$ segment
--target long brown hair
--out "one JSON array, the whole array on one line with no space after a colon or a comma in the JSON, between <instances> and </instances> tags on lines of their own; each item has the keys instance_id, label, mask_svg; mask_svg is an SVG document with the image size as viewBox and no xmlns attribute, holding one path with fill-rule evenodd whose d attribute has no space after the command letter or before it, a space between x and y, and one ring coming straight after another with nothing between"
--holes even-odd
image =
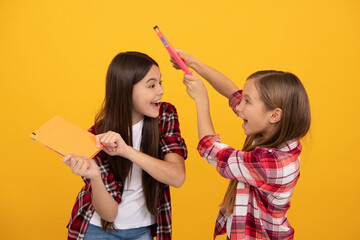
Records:
<instances>
[{"instance_id":1,"label":"long brown hair","mask_svg":"<svg viewBox=\"0 0 360 240\"><path fill-rule=\"evenodd\" d=\"M276 125L274 129L268 137L263 137L258 134L247 136L242 151L250 151L255 148L260 146L269 147L276 147L289 140L300 139L306 135L310 127L311 118L309 100L305 89L298 77L291 73L278 71L268 70L270 71L259 71L252 74L247 79L254 79L257 89L267 111L268 110L273 110L279 107L282 111L282 116L280 121ZM220 206L225 209L228 215L231 215L233 212L235 201L237 185L238 181L231 179L226 192L224 200ZM257 140L255 144L253 140Z\"/></svg>"},{"instance_id":2,"label":"long brown hair","mask_svg":"<svg viewBox=\"0 0 360 240\"><path fill-rule=\"evenodd\" d=\"M154 60L147 55L139 52L123 52L115 56L109 66L106 78L106 92L102 107L95 119L96 132L101 133L112 131L119 133L127 144L132 146L132 98L133 86L145 77L153 65L159 66ZM160 137L158 119L144 116L144 120L140 147L140 151L158 159L159 153L159 142ZM157 215L157 199L159 188L163 185L149 175L147 172L143 171L142 176L142 185L148 211L153 215ZM111 170L114 172L115 179L124 183L127 177L131 175L132 167L132 161L118 156L108 156ZM103 229L114 229L114 224L101 219L101 224Z\"/></svg>"}]
</instances>

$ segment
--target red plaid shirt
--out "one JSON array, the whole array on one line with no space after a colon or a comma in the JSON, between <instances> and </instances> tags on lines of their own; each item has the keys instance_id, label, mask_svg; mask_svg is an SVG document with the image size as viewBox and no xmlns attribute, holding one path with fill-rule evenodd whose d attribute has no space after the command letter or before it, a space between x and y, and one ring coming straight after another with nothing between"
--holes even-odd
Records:
<instances>
[{"instance_id":1,"label":"red plaid shirt","mask_svg":"<svg viewBox=\"0 0 360 240\"><path fill-rule=\"evenodd\" d=\"M220 141L219 135L210 135L205 137L199 142L198 150L201 156L211 164L215 166L220 175L226 178L238 180L230 237L231 240L245 239L249 240L278 239L293 239L294 231L287 219L286 213L290 206L290 200L299 177L300 163L299 155L301 151L301 146L298 140L289 141L276 148L262 147L258 147L248 152L240 151L230 147ZM224 209L220 209L215 228L214 239L217 235L226 233L226 225L228 218ZM239 104L242 98L242 91L237 91L229 98L229 104L235 112L235 107Z\"/></svg>"},{"instance_id":2,"label":"red plaid shirt","mask_svg":"<svg viewBox=\"0 0 360 240\"><path fill-rule=\"evenodd\" d=\"M160 107L159 124L161 134L160 145L161 158L163 159L167 153L176 153L187 159L187 149L184 140L181 136L179 127L178 116L175 108L173 105L163 102ZM78 195L74 206L68 226L68 239L75 240L79 240L84 238L88 226L94 211L91 194L91 187L89 179L83 178L85 185ZM158 198L158 214L156 219L156 223L152 227L152 234L157 237L158 240L171 240L172 236L171 207L169 186L166 186L160 194ZM121 201L121 190L123 186L122 182L116 180L110 168L106 153L102 151L94 157L94 159L99 167L103 181L107 190L119 204ZM89 131L96 134L92 127Z\"/></svg>"}]
</instances>

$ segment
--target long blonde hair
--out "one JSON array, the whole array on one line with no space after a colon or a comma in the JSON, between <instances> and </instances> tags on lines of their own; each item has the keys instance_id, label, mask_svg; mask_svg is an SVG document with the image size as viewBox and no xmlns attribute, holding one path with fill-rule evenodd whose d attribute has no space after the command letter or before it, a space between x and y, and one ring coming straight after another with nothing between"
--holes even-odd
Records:
<instances>
[{"instance_id":1,"label":"long blonde hair","mask_svg":"<svg viewBox=\"0 0 360 240\"><path fill-rule=\"evenodd\" d=\"M267 111L268 110L273 110L279 107L282 111L282 116L280 121L276 125L273 131L268 137L264 138L259 134L247 136L242 151L250 151L257 147L276 147L289 140L296 139L300 139L306 135L310 127L311 118L309 100L305 89L298 77L291 73L278 71L268 70L270 71L259 71L252 74L247 79L254 79L257 89ZM233 213L235 201L238 180L231 179L226 192L224 200L220 206L225 209L227 214L230 215ZM254 144L254 139L257 142Z\"/></svg>"}]
</instances>

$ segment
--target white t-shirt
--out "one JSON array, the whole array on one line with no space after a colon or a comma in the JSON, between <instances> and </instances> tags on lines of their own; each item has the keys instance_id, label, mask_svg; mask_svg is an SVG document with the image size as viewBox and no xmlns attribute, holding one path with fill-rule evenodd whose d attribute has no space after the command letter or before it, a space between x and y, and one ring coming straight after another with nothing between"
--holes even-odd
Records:
<instances>
[{"instance_id":1,"label":"white t-shirt","mask_svg":"<svg viewBox=\"0 0 360 240\"><path fill-rule=\"evenodd\" d=\"M231 227L233 218L233 214L231 214L227 219L226 227L227 231L227 235L230 239L231 231Z\"/></svg>"},{"instance_id":2,"label":"white t-shirt","mask_svg":"<svg viewBox=\"0 0 360 240\"><path fill-rule=\"evenodd\" d=\"M126 229L142 227L147 226L154 224L156 220L155 216L151 215L148 211L146 205L145 198L143 193L142 182L142 169L133 163L131 174L131 176L127 178L124 184L124 188L122 196L122 200L118 207L118 214L114 222L117 229ZM133 138L133 146L136 150L140 150L140 146L142 134L143 122L145 120L141 120L141 121L132 126ZM101 226L100 217L95 211L92 217L90 223L94 225Z\"/></svg>"}]
</instances>

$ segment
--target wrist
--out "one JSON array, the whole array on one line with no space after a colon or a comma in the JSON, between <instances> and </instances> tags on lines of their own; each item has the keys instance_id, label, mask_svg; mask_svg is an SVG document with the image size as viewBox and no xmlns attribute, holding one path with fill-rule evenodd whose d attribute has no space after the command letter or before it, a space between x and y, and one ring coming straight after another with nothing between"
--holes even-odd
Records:
<instances>
[{"instance_id":1,"label":"wrist","mask_svg":"<svg viewBox=\"0 0 360 240\"><path fill-rule=\"evenodd\" d=\"M101 175L100 171L95 174L91 176L89 176L90 181L93 182L97 182L101 181L102 183Z\"/></svg>"},{"instance_id":2,"label":"wrist","mask_svg":"<svg viewBox=\"0 0 360 240\"><path fill-rule=\"evenodd\" d=\"M199 64L199 62L195 57L191 56L188 58L187 64L188 66L189 67L195 70L196 71Z\"/></svg>"},{"instance_id":3,"label":"wrist","mask_svg":"<svg viewBox=\"0 0 360 240\"><path fill-rule=\"evenodd\" d=\"M130 159L131 154L132 155L131 153L134 149L135 151L135 149L128 145L127 144L123 151L121 155L120 153L120 156L126 158L126 159Z\"/></svg>"},{"instance_id":4,"label":"wrist","mask_svg":"<svg viewBox=\"0 0 360 240\"><path fill-rule=\"evenodd\" d=\"M195 103L198 107L205 107L209 105L209 102L208 95L206 94L199 96L198 97L194 99Z\"/></svg>"}]
</instances>

